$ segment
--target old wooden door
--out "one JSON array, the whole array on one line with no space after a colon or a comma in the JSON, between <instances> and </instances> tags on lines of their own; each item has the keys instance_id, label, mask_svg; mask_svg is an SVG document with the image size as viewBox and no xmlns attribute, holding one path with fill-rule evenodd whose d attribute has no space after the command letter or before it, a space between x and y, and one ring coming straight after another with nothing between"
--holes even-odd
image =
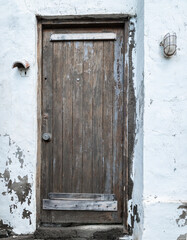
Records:
<instances>
[{"instance_id":1,"label":"old wooden door","mask_svg":"<svg viewBox=\"0 0 187 240\"><path fill-rule=\"evenodd\" d=\"M79 27L48 29L43 30L43 45L42 102L42 132L43 136L42 143L41 190L41 223L65 223L69 222L80 223L121 223L123 215L123 200L124 144L124 72L123 68L124 60L124 34L122 26L106 27L91 26L93 27Z\"/></svg>"}]
</instances>

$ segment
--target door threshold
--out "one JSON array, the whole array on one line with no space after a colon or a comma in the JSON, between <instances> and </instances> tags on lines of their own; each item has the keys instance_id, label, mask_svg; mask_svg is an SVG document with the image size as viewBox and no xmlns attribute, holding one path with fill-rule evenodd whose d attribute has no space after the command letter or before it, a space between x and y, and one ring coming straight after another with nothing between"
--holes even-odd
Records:
<instances>
[{"instance_id":1,"label":"door threshold","mask_svg":"<svg viewBox=\"0 0 187 240\"><path fill-rule=\"evenodd\" d=\"M117 225L111 224L113 225L87 225L68 227L39 227L35 232L35 238L38 239L83 239L87 240L92 239L99 240L103 239L112 240L116 240L124 236L124 229L123 225Z\"/></svg>"}]
</instances>

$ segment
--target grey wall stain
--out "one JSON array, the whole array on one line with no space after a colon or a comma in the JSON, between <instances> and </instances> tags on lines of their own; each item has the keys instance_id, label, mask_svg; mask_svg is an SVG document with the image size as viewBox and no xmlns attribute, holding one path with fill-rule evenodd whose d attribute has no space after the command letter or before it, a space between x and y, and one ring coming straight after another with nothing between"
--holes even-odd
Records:
<instances>
[{"instance_id":1,"label":"grey wall stain","mask_svg":"<svg viewBox=\"0 0 187 240\"><path fill-rule=\"evenodd\" d=\"M7 188L7 191L3 191L2 194L3 195L12 194L13 190L16 195L17 195L18 199L18 203L19 201L21 204L27 200L28 205L30 205L31 201L31 195L29 198L29 193L30 195L32 194L31 185L32 184L28 183L28 177L27 175L22 177L20 176L18 176L18 180L17 182L14 178L14 182L11 178L10 174L11 172L8 167L4 170L4 173L0 173L0 178L2 179L1 181L5 183L5 187ZM23 150L12 140L8 134L4 134L3 137L8 137L9 146L14 147L12 146L13 144L15 149L16 147L16 151L13 154L19 161L21 165L20 167L23 168L23 166L25 155L23 154ZM11 165L12 163L12 158L9 156L7 156L6 166ZM12 208L13 209L17 208L15 207L16 201L15 204L10 205L10 212L12 212ZM14 199L12 195L11 197L11 201L14 201Z\"/></svg>"},{"instance_id":2,"label":"grey wall stain","mask_svg":"<svg viewBox=\"0 0 187 240\"><path fill-rule=\"evenodd\" d=\"M18 158L19 161L21 165L21 168L23 168L24 158L25 157L23 153L23 152L19 146L17 146L17 151L14 153L16 158Z\"/></svg>"},{"instance_id":3,"label":"grey wall stain","mask_svg":"<svg viewBox=\"0 0 187 240\"><path fill-rule=\"evenodd\" d=\"M29 184L28 181L28 177L27 175L22 178L21 176L18 176L18 180L20 181L16 182L15 179L13 183L11 179L10 179L7 185L8 191L9 194L11 194L13 190L14 191L18 198L18 201L22 203L25 202L29 195L29 193L32 193L31 186L30 182ZM28 203L30 204L31 197L30 195Z\"/></svg>"},{"instance_id":4,"label":"grey wall stain","mask_svg":"<svg viewBox=\"0 0 187 240\"><path fill-rule=\"evenodd\" d=\"M0 173L0 178L3 178L5 182L8 182L10 178L10 173L8 169L5 169L4 173L2 173L4 174Z\"/></svg>"},{"instance_id":5,"label":"grey wall stain","mask_svg":"<svg viewBox=\"0 0 187 240\"><path fill-rule=\"evenodd\" d=\"M5 134L2 136L7 137L8 137L9 141L9 146L15 145L16 149L16 152L12 154L16 155L15 156L19 161L21 165L21 168L23 168L23 165L25 156L22 149L16 144L15 143L8 134ZM7 157L8 159L8 161L6 161L6 165L9 165L7 164L11 165L12 161L13 160L9 157Z\"/></svg>"},{"instance_id":6,"label":"grey wall stain","mask_svg":"<svg viewBox=\"0 0 187 240\"><path fill-rule=\"evenodd\" d=\"M28 210L27 210L24 208L22 215L22 219L29 219L29 224L31 225L32 224L31 220L31 216L32 212L31 212Z\"/></svg>"},{"instance_id":7,"label":"grey wall stain","mask_svg":"<svg viewBox=\"0 0 187 240\"><path fill-rule=\"evenodd\" d=\"M4 137L8 137L9 139L9 146L11 146L11 139L9 135L8 134L4 134Z\"/></svg>"},{"instance_id":8,"label":"grey wall stain","mask_svg":"<svg viewBox=\"0 0 187 240\"><path fill-rule=\"evenodd\" d=\"M13 214L13 209L16 209L17 207L17 205L15 204L13 204L9 206L10 208L10 213Z\"/></svg>"},{"instance_id":9,"label":"grey wall stain","mask_svg":"<svg viewBox=\"0 0 187 240\"><path fill-rule=\"evenodd\" d=\"M12 161L10 157L6 157L8 158L8 161L6 161L6 166L13 164L12 163Z\"/></svg>"}]
</instances>

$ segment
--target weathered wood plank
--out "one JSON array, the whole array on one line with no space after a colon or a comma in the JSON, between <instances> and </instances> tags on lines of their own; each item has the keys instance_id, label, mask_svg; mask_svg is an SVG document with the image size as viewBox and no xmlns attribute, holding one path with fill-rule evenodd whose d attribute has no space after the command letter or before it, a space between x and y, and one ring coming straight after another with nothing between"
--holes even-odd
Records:
<instances>
[{"instance_id":1,"label":"weathered wood plank","mask_svg":"<svg viewBox=\"0 0 187 240\"><path fill-rule=\"evenodd\" d=\"M123 175L123 192L124 190L123 199L123 223L125 228L128 229L128 223L127 219L128 215L128 194L129 190L128 181L129 176L128 175L128 167L129 169L128 162L128 98L129 78L129 43L128 39L129 33L129 22L127 21L124 26L124 91L124 99L123 97L124 103L124 129L123 134L124 132L123 151L123 170L124 168Z\"/></svg>"},{"instance_id":2,"label":"weathered wood plank","mask_svg":"<svg viewBox=\"0 0 187 240\"><path fill-rule=\"evenodd\" d=\"M98 41L100 42L94 42L94 59L95 65L93 75L93 85L92 89L93 93L93 116L92 114L93 120L93 133L92 131L93 137L93 175L95 179L94 178L93 185L93 192L98 193L102 193L103 191L102 187L103 175L103 163L102 142L102 132L103 134L102 125L102 119L103 89L103 41Z\"/></svg>"},{"instance_id":3,"label":"weathered wood plank","mask_svg":"<svg viewBox=\"0 0 187 240\"><path fill-rule=\"evenodd\" d=\"M83 173L82 171L83 177L83 181L82 192L92 192L93 176L93 161L92 157L93 151L92 130L92 111L93 111L92 107L93 95L92 91L93 77L94 68L95 64L94 59L93 40L89 42L84 42L84 72L83 93Z\"/></svg>"},{"instance_id":4,"label":"weathered wood plank","mask_svg":"<svg viewBox=\"0 0 187 240\"><path fill-rule=\"evenodd\" d=\"M48 195L49 199L78 199L97 200L114 201L116 199L114 194L103 194L81 193L49 193Z\"/></svg>"},{"instance_id":5,"label":"weathered wood plank","mask_svg":"<svg viewBox=\"0 0 187 240\"><path fill-rule=\"evenodd\" d=\"M63 170L64 168L63 175L63 192L70 192L72 188L72 162L73 154L72 150L73 142L73 136L72 121L73 117L72 100L72 65L74 54L73 55L74 48L73 44L69 42L63 42L64 48L63 55L65 55L63 66L64 71L63 73ZM59 145L60 149L62 146Z\"/></svg>"},{"instance_id":6,"label":"weathered wood plank","mask_svg":"<svg viewBox=\"0 0 187 240\"><path fill-rule=\"evenodd\" d=\"M53 169L53 191L62 191L62 183L63 169L62 162L63 164L62 152L61 148L58 147L63 145L63 141L62 143L63 129L62 124L63 120L63 116L62 112L63 110L62 105L62 87L63 83L62 78L63 78L62 74L64 69L62 69L63 65L63 61L65 60L63 53L63 43L58 43L54 42L53 45Z\"/></svg>"},{"instance_id":7,"label":"weathered wood plank","mask_svg":"<svg viewBox=\"0 0 187 240\"><path fill-rule=\"evenodd\" d=\"M113 170L112 166L113 160L113 151L112 149L113 143L112 139L113 135L113 128L112 124L113 120L113 92L114 72L114 68L113 64L114 58L114 42L112 41L105 41L104 44L104 67L103 65L104 71L104 79L103 100L104 103L103 106L103 155L104 159L103 176L103 188L105 193L111 193L113 190L113 184L112 180L113 176Z\"/></svg>"},{"instance_id":8,"label":"weathered wood plank","mask_svg":"<svg viewBox=\"0 0 187 240\"><path fill-rule=\"evenodd\" d=\"M119 212L121 211L123 202L122 200L123 188L122 190L123 178L122 176L123 172L122 164L123 162L123 135L124 117L123 90L124 92L123 86L124 82L123 75L123 62L123 32L119 30L117 30L117 39L114 44L114 73L113 104L113 192L116 196L118 200Z\"/></svg>"},{"instance_id":9,"label":"weathered wood plank","mask_svg":"<svg viewBox=\"0 0 187 240\"><path fill-rule=\"evenodd\" d=\"M116 38L116 34L114 33L77 33L68 33L66 34L52 34L50 38L50 41L67 41L72 40L70 41L81 40L115 40Z\"/></svg>"},{"instance_id":10,"label":"weathered wood plank","mask_svg":"<svg viewBox=\"0 0 187 240\"><path fill-rule=\"evenodd\" d=\"M74 192L81 192L82 190L82 150L83 146L82 141L82 116L83 108L82 110L83 95L82 91L83 85L83 61L84 43L79 41L75 42L71 42L71 46L73 44L74 47L73 60L71 68L72 82L72 104L73 120L72 118L73 127L72 125L73 131L73 137L72 135L73 141L73 152L72 177L72 187L71 191Z\"/></svg>"},{"instance_id":11,"label":"weathered wood plank","mask_svg":"<svg viewBox=\"0 0 187 240\"><path fill-rule=\"evenodd\" d=\"M75 200L77 201L71 200L73 201L67 200L55 200L43 199L43 209L48 210L63 210L65 211L70 210L75 211L73 210L86 211L117 211L117 201L102 201L88 200L90 201L82 200Z\"/></svg>"},{"instance_id":12,"label":"weathered wood plank","mask_svg":"<svg viewBox=\"0 0 187 240\"><path fill-rule=\"evenodd\" d=\"M53 89L52 67L53 45L53 43L49 42L50 31L45 31L43 34L43 64L42 85L43 89L42 94L42 133L48 132L52 134L53 134L52 129L52 121L53 121L52 117L53 101L53 93L52 89ZM52 181L53 177L52 176L53 172L51 171L52 167L52 158L53 160L52 151L52 142L48 142L42 141L42 170L41 168L42 180L41 193L43 198L47 197L48 192L52 190ZM51 213L44 212L42 215L42 219L49 221L51 220Z\"/></svg>"}]
</instances>

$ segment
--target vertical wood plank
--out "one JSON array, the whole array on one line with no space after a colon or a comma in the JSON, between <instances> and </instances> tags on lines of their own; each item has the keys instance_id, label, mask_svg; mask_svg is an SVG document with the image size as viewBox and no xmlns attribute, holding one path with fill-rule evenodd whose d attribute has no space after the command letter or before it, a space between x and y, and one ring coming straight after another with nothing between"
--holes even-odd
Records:
<instances>
[{"instance_id":1,"label":"vertical wood plank","mask_svg":"<svg viewBox=\"0 0 187 240\"><path fill-rule=\"evenodd\" d=\"M112 139L113 129L112 123L113 119L113 91L114 73L113 69L114 69L113 65L114 57L114 42L112 41L105 41L104 44L104 67L103 65L104 71L104 77L103 102L103 152L104 156L103 181L104 186L103 187L105 193L112 193L113 181L112 182L113 176L113 170L112 166L113 160L113 148L112 150L113 143Z\"/></svg>"},{"instance_id":2,"label":"vertical wood plank","mask_svg":"<svg viewBox=\"0 0 187 240\"><path fill-rule=\"evenodd\" d=\"M92 104L93 98L92 93L93 75L95 64L94 59L94 55L93 42L91 41L89 42L84 42L84 72L83 93L83 187L82 191L87 193L92 192L93 176L92 177L93 171L92 173L93 162L92 155L93 151L92 149L93 145L92 138Z\"/></svg>"},{"instance_id":3,"label":"vertical wood plank","mask_svg":"<svg viewBox=\"0 0 187 240\"><path fill-rule=\"evenodd\" d=\"M114 92L113 101L113 190L117 197L118 201L119 209L120 209L119 214L120 214L122 207L122 202L123 204L122 197L122 185L123 181L122 176L123 169L122 171L123 151L123 122L124 118L123 99L123 32L118 30L117 33L117 40L115 41L114 54L114 87L113 94Z\"/></svg>"},{"instance_id":4,"label":"vertical wood plank","mask_svg":"<svg viewBox=\"0 0 187 240\"><path fill-rule=\"evenodd\" d=\"M73 90L72 94L73 104L72 102L73 110L72 108L73 114L73 137L72 135L73 141L73 153L72 184L72 192L77 192L77 193L81 192L82 188L82 107L83 95L82 91L83 83L83 59L84 43L81 41L78 41L74 42L74 60L72 63L72 70L71 68L72 76L72 80Z\"/></svg>"},{"instance_id":5,"label":"vertical wood plank","mask_svg":"<svg viewBox=\"0 0 187 240\"><path fill-rule=\"evenodd\" d=\"M94 42L94 57L95 67L93 75L93 115L92 113L93 121L93 174L94 178L97 178L93 182L93 192L96 193L102 193L103 169L103 164L102 143L102 107L103 101L102 103L103 85L103 42L101 41L96 41L98 42Z\"/></svg>"},{"instance_id":6,"label":"vertical wood plank","mask_svg":"<svg viewBox=\"0 0 187 240\"><path fill-rule=\"evenodd\" d=\"M53 143L53 191L57 192L62 191L62 182L63 170L62 165L63 161L62 154L62 144L63 146L62 138L63 132L62 125L63 117L62 110L63 112L62 105L62 86L63 80L62 82L63 77L62 64L65 59L63 53L63 43L59 42L59 43L54 42L53 45L53 137L52 135Z\"/></svg>"},{"instance_id":7,"label":"vertical wood plank","mask_svg":"<svg viewBox=\"0 0 187 240\"><path fill-rule=\"evenodd\" d=\"M42 96L42 133L48 132L52 134L52 110L53 104L52 100L53 96L52 88L53 84L52 73L52 68L53 44L49 41L51 32L47 31L46 30L43 34L43 66L42 85L43 89ZM48 191L49 193L52 189L52 161L53 155L52 142L46 142L42 141L42 188L41 186L42 198L43 198L47 197ZM42 214L42 218L46 221L51 221L51 213L49 212L45 212Z\"/></svg>"},{"instance_id":8,"label":"vertical wood plank","mask_svg":"<svg viewBox=\"0 0 187 240\"><path fill-rule=\"evenodd\" d=\"M64 168L63 175L63 192L71 192L72 190L72 156L73 158L72 147L73 142L72 133L73 133L72 126L72 121L73 117L72 110L72 68L73 56L74 56L73 52L74 48L73 43L68 42L64 42L64 52L65 56L63 64L63 70L64 68L63 77L63 170Z\"/></svg>"}]
</instances>

